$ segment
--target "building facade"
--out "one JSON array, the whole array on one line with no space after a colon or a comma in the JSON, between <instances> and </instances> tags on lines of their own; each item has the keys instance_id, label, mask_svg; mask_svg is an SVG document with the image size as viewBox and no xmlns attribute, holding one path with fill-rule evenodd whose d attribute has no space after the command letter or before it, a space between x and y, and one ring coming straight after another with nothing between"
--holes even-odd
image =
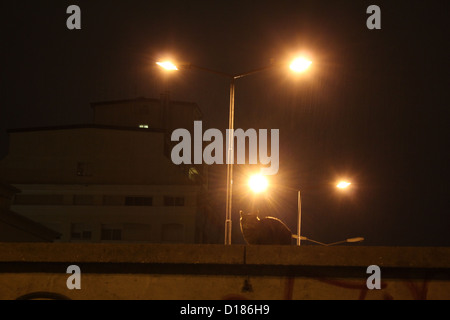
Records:
<instances>
[{"instance_id":1,"label":"building facade","mask_svg":"<svg viewBox=\"0 0 450 320\"><path fill-rule=\"evenodd\" d=\"M93 124L58 127L15 129L9 131L10 147L8 155L0 161L0 177L22 191L14 197L12 205L13 210L62 234L61 242L118 242L187 243L216 241L215 220L208 209L207 188L208 184L206 167L198 166L173 165L169 154L173 145L170 139L171 132L178 127L192 130L194 121L201 119L200 111L195 103L171 101L164 95L159 99L149 99L143 98L128 100L93 103L94 119Z\"/></svg>"}]
</instances>

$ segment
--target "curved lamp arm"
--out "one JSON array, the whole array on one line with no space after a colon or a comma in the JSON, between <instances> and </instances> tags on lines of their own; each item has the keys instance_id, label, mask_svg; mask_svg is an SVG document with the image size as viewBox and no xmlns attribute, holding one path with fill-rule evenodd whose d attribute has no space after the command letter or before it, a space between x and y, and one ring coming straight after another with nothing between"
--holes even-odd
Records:
<instances>
[{"instance_id":1,"label":"curved lamp arm","mask_svg":"<svg viewBox=\"0 0 450 320\"><path fill-rule=\"evenodd\" d=\"M354 243L361 242L365 240L363 237L359 237L351 238L345 240L327 244L314 240L308 238L300 235L300 240L308 241L324 246L331 246L340 244L345 243ZM297 235L292 235L292 238L297 239L299 238Z\"/></svg>"}]
</instances>

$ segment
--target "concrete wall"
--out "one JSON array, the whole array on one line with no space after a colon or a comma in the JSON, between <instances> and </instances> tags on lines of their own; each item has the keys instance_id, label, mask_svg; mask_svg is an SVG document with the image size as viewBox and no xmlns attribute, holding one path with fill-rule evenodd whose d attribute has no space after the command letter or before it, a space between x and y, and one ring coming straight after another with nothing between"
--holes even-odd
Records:
<instances>
[{"instance_id":1,"label":"concrete wall","mask_svg":"<svg viewBox=\"0 0 450 320\"><path fill-rule=\"evenodd\" d=\"M14 299L30 293L43 292L58 294L71 299L158 299L170 300L191 299L197 300L246 299L271 300L298 299L450 299L450 248L370 247L267 246L179 245L45 244L0 244L0 299ZM65 284L69 276L66 272L68 265L78 265L81 269L81 290L69 290ZM366 285L369 265L378 265L381 269L381 290L369 290ZM33 297L45 297L43 293Z\"/></svg>"}]
</instances>

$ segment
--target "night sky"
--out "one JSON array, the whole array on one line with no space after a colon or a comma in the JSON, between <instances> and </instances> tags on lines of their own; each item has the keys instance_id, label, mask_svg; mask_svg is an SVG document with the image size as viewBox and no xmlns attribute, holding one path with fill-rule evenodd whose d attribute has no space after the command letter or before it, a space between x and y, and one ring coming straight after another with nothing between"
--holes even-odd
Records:
<instances>
[{"instance_id":1,"label":"night sky","mask_svg":"<svg viewBox=\"0 0 450 320\"><path fill-rule=\"evenodd\" d=\"M294 75L283 69L276 69L237 80L235 128L280 129L280 171L272 180L271 193L261 206L266 212L283 220L295 231L297 190L302 189L303 203L302 235L323 242L332 242L359 235L366 238L365 245L400 246L450 246L448 141L449 39L448 14L450 10L446 1L217 1L18 1L1 2L1 62L0 157L7 154L7 129L87 123L92 121L91 102L142 97L157 98L168 89L172 99L197 102L203 114L204 128L226 129L228 125L229 88L228 79L192 70L165 75L152 62L157 59L169 57L226 73L238 74L270 64L270 60L287 61L301 51L307 53L313 61L312 69L303 75ZM225 164L210 167L210 190L217 199L214 205L221 222L225 214ZM236 210L247 208L251 197L239 191L246 169L238 166L235 177L234 230L236 243L240 242ZM381 30L368 30L366 8L373 3L381 7ZM81 8L81 30L68 30L66 8L74 3ZM346 177L354 183L348 194L339 194L332 185L340 177Z\"/></svg>"}]
</instances>

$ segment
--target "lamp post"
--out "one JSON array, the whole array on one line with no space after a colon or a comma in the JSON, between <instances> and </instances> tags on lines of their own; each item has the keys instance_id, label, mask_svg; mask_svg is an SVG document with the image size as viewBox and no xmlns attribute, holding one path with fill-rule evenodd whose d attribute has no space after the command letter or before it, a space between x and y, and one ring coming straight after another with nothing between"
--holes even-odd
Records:
<instances>
[{"instance_id":1,"label":"lamp post","mask_svg":"<svg viewBox=\"0 0 450 320\"><path fill-rule=\"evenodd\" d=\"M163 62L156 62L157 65L167 70L179 70L179 68L195 69L226 77L230 79L229 115L228 136L227 165L227 185L226 206L225 229L225 245L231 245L232 227L232 201L233 179L233 169L234 155L233 151L234 129L234 112L235 90L235 81L241 78L268 70L281 65L282 64L271 64L271 65L249 71L245 73L234 75L190 64L183 64L178 66L168 60ZM295 72L301 73L308 69L312 62L304 58L296 58L290 65L290 69Z\"/></svg>"},{"instance_id":2,"label":"lamp post","mask_svg":"<svg viewBox=\"0 0 450 320\"><path fill-rule=\"evenodd\" d=\"M297 232L297 246L300 246L301 242L301 192L302 191L298 190L298 197L297 201L298 215Z\"/></svg>"},{"instance_id":3,"label":"lamp post","mask_svg":"<svg viewBox=\"0 0 450 320\"><path fill-rule=\"evenodd\" d=\"M327 244L301 236L301 192L302 191L298 190L298 217L297 234L292 236L297 240L297 246L300 246L301 240L305 241L309 241L323 246L332 246L344 243L354 243L361 242L365 240L363 237L355 237L340 241ZM266 177L260 174L256 174L249 177L248 184L253 193L258 194L263 192L268 189L269 183ZM335 186L341 190L347 188L352 184L348 182L342 181Z\"/></svg>"}]
</instances>

